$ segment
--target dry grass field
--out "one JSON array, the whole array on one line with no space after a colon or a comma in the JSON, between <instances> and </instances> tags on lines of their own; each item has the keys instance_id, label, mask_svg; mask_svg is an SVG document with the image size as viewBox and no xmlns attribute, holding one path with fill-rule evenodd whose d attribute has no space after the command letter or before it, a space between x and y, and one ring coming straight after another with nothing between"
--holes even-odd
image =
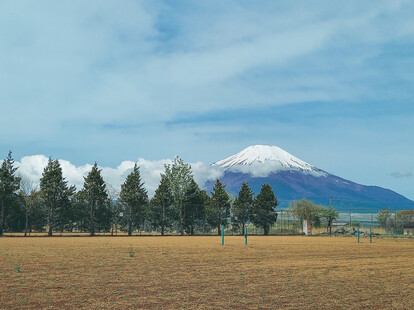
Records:
<instances>
[{"instance_id":1,"label":"dry grass field","mask_svg":"<svg viewBox=\"0 0 414 310\"><path fill-rule=\"evenodd\" d=\"M375 239L372 244L364 237L358 245L355 238L339 237L273 236L267 237L255 236L249 237L249 245L245 246L243 236L226 236L225 246L221 246L221 238L217 237L104 237L0 238L0 309L266 309L414 309L414 240L386 239Z\"/></svg>"}]
</instances>

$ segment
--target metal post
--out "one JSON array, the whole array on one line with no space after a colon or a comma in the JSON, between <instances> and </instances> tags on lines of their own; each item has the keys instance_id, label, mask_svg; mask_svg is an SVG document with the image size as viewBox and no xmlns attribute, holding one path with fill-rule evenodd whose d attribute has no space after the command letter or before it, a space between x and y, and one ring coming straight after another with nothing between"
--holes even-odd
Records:
<instances>
[{"instance_id":1,"label":"metal post","mask_svg":"<svg viewBox=\"0 0 414 310\"><path fill-rule=\"evenodd\" d=\"M224 245L224 225L222 225L221 228L222 241L222 245Z\"/></svg>"},{"instance_id":2,"label":"metal post","mask_svg":"<svg viewBox=\"0 0 414 310\"><path fill-rule=\"evenodd\" d=\"M370 227L370 243L372 243L372 230Z\"/></svg>"},{"instance_id":3,"label":"metal post","mask_svg":"<svg viewBox=\"0 0 414 310\"><path fill-rule=\"evenodd\" d=\"M360 240L360 235L359 228L358 226L357 233L357 241L359 244Z\"/></svg>"},{"instance_id":4,"label":"metal post","mask_svg":"<svg viewBox=\"0 0 414 310\"><path fill-rule=\"evenodd\" d=\"M281 224L280 227L281 225L280 230L280 234L284 233L283 232L283 211L282 209L280 215L281 213Z\"/></svg>"},{"instance_id":5,"label":"metal post","mask_svg":"<svg viewBox=\"0 0 414 310\"><path fill-rule=\"evenodd\" d=\"M247 225L245 228L245 245L247 245Z\"/></svg>"}]
</instances>

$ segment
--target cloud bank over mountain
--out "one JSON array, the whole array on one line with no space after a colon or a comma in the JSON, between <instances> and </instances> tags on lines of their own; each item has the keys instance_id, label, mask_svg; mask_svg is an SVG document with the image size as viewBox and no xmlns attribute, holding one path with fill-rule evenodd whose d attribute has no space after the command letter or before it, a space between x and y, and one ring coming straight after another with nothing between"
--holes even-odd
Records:
<instances>
[{"instance_id":1,"label":"cloud bank over mountain","mask_svg":"<svg viewBox=\"0 0 414 310\"><path fill-rule=\"evenodd\" d=\"M21 177L30 182L32 187L35 188L39 186L43 171L49 159L44 155L24 156L20 161L16 161L17 172ZM144 186L148 191L149 196L152 196L159 184L161 174L164 173L164 165L173 163L171 159L152 161L139 158L136 163L140 167L141 179L145 182ZM102 171L102 175L106 183L117 191L119 191L122 184L134 166L135 162L131 161L122 161L116 168L106 167L99 167ZM77 166L66 160L59 159L63 175L70 185L75 185L78 191L83 188L84 179L92 168L92 164L86 164L82 166ZM222 176L223 172L218 168L211 167L203 162L198 161L194 163L190 163L193 173L195 181L202 187L207 180L214 180Z\"/></svg>"}]
</instances>

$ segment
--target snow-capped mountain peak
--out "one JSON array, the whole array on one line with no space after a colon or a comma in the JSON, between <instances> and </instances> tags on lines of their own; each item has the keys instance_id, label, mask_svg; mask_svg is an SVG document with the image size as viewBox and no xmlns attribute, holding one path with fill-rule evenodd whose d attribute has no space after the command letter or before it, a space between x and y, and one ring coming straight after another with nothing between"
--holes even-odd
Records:
<instances>
[{"instance_id":1,"label":"snow-capped mountain peak","mask_svg":"<svg viewBox=\"0 0 414 310\"><path fill-rule=\"evenodd\" d=\"M299 170L304 172L320 174L320 170L280 148L276 146L262 145L254 145L246 148L240 152L222 160L213 163L212 165L223 169L247 173L257 176L266 176L273 172L284 170Z\"/></svg>"}]
</instances>

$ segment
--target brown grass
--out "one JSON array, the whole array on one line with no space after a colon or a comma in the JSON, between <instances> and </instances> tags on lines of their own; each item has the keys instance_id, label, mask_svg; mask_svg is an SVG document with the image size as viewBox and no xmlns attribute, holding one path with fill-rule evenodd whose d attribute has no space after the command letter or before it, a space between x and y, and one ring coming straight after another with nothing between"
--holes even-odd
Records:
<instances>
[{"instance_id":1,"label":"brown grass","mask_svg":"<svg viewBox=\"0 0 414 310\"><path fill-rule=\"evenodd\" d=\"M371 245L368 238L362 238L360 243L356 244L356 238L340 237L311 237L293 236L249 237L249 245L245 247L243 236L226 236L225 246L221 246L220 237L100 237L0 238L0 309L76 309L80 308L91 309L300 309L414 309L414 240L376 239ZM15 271L16 265L20 265L20 272ZM131 247L134 255L130 257Z\"/></svg>"}]
</instances>

